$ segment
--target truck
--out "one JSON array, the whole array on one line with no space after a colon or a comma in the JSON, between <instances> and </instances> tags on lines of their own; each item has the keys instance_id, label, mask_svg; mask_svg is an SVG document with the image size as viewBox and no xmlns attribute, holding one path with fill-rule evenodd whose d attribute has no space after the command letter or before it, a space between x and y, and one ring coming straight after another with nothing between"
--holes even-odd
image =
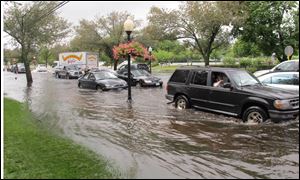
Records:
<instances>
[{"instance_id":1,"label":"truck","mask_svg":"<svg viewBox=\"0 0 300 180\"><path fill-rule=\"evenodd\" d=\"M98 53L92 52L64 52L59 54L59 61L57 65L60 66L72 65L76 65L82 69L88 68L89 69L98 67L98 63L99 61L98 57Z\"/></svg>"}]
</instances>

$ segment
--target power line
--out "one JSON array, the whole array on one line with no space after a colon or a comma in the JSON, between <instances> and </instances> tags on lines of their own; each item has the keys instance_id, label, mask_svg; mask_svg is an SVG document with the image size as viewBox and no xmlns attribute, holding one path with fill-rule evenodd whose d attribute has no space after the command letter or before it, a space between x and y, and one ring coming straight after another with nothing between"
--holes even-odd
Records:
<instances>
[{"instance_id":1,"label":"power line","mask_svg":"<svg viewBox=\"0 0 300 180\"><path fill-rule=\"evenodd\" d=\"M41 20L46 17L53 13L53 12L57 10L69 2L70 1L64 1L60 3L54 7L44 14L43 14L33 22L30 24L29 25L29 26L33 26L34 25Z\"/></svg>"},{"instance_id":2,"label":"power line","mask_svg":"<svg viewBox=\"0 0 300 180\"><path fill-rule=\"evenodd\" d=\"M62 2L57 5L47 13L39 17L37 20L38 21L44 18L49 15L63 6L69 2L70 1L64 1Z\"/></svg>"}]
</instances>

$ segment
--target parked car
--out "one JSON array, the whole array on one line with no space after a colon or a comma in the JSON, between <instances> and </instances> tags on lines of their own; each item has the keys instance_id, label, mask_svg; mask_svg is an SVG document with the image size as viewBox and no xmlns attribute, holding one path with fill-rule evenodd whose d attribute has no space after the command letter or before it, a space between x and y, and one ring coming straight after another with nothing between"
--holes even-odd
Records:
<instances>
[{"instance_id":1,"label":"parked car","mask_svg":"<svg viewBox=\"0 0 300 180\"><path fill-rule=\"evenodd\" d=\"M95 68L91 68L90 71L91 72L105 71L110 72L116 76L117 76L117 72L109 68L103 67L97 67Z\"/></svg>"},{"instance_id":2,"label":"parked car","mask_svg":"<svg viewBox=\"0 0 300 180\"><path fill-rule=\"evenodd\" d=\"M47 72L48 70L45 64L38 64L37 68L36 66L36 71L39 72Z\"/></svg>"},{"instance_id":3,"label":"parked car","mask_svg":"<svg viewBox=\"0 0 300 180\"><path fill-rule=\"evenodd\" d=\"M261 76L268 73L277 72L299 72L299 60L287 60L289 61L285 61L277 65L270 70L263 70L257 71L253 74L257 77Z\"/></svg>"},{"instance_id":4,"label":"parked car","mask_svg":"<svg viewBox=\"0 0 300 180\"><path fill-rule=\"evenodd\" d=\"M192 67L184 67L176 69L167 84L167 93L166 98L175 103L175 107L182 109L193 107L205 110L241 117L244 122L250 121L251 122L260 123L269 118L274 122L278 122L284 120L296 119L299 113L299 95L300 94L277 88L271 88L260 83L258 79L244 70L227 68ZM221 79L222 82L220 86L213 87L218 83L216 81Z\"/></svg>"},{"instance_id":5,"label":"parked car","mask_svg":"<svg viewBox=\"0 0 300 180\"><path fill-rule=\"evenodd\" d=\"M269 73L258 77L258 78L262 83L267 85L270 86L284 89L292 91L299 93L299 73L297 72L276 72L272 73Z\"/></svg>"},{"instance_id":6,"label":"parked car","mask_svg":"<svg viewBox=\"0 0 300 180\"><path fill-rule=\"evenodd\" d=\"M147 72L147 71L139 69L135 69L131 70L131 85L135 86L138 85L142 87L149 86L158 86L162 87L163 83L163 82L161 79L154 76ZM120 73L118 73L118 77L128 82L128 73L127 71L123 71L120 75Z\"/></svg>"},{"instance_id":7,"label":"parked car","mask_svg":"<svg viewBox=\"0 0 300 180\"><path fill-rule=\"evenodd\" d=\"M18 63L13 65L12 64L11 72L18 73L26 73L25 67L24 63Z\"/></svg>"},{"instance_id":8,"label":"parked car","mask_svg":"<svg viewBox=\"0 0 300 180\"><path fill-rule=\"evenodd\" d=\"M142 63L138 63L136 64L131 64L131 70L144 70L148 72L150 72L150 70L147 64ZM120 74L124 73L124 72L128 71L128 66L129 65L125 64L121 66L117 69L117 73Z\"/></svg>"},{"instance_id":9,"label":"parked car","mask_svg":"<svg viewBox=\"0 0 300 180\"><path fill-rule=\"evenodd\" d=\"M82 73L79 68L75 65L64 65L66 66L59 67L55 69L55 77L60 78L64 78L68 79L75 78L79 78L82 74Z\"/></svg>"},{"instance_id":10,"label":"parked car","mask_svg":"<svg viewBox=\"0 0 300 180\"><path fill-rule=\"evenodd\" d=\"M119 78L113 74L107 71L99 71L95 72L89 72L87 73L83 76L78 79L78 87L81 88L87 88L100 90L107 91L105 90L118 89L122 89L127 88L127 82Z\"/></svg>"}]
</instances>

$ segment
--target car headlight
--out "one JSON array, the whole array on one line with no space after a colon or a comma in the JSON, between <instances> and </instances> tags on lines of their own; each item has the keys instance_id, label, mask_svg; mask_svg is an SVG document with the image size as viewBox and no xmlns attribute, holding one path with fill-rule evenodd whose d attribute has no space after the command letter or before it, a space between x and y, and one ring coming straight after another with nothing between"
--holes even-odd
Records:
<instances>
[{"instance_id":1,"label":"car headlight","mask_svg":"<svg viewBox=\"0 0 300 180\"><path fill-rule=\"evenodd\" d=\"M152 81L150 80L144 80L145 83L152 83Z\"/></svg>"},{"instance_id":2,"label":"car headlight","mask_svg":"<svg viewBox=\"0 0 300 180\"><path fill-rule=\"evenodd\" d=\"M277 109L281 110L290 109L291 108L289 100L275 100L274 103L274 107Z\"/></svg>"}]
</instances>

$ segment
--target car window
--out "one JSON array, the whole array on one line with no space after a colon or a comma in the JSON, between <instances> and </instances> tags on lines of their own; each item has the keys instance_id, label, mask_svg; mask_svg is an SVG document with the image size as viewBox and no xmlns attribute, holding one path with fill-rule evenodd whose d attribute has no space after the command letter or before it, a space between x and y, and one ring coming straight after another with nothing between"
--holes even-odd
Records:
<instances>
[{"instance_id":1,"label":"car window","mask_svg":"<svg viewBox=\"0 0 300 180\"><path fill-rule=\"evenodd\" d=\"M299 70L299 62L297 61L288 61L279 65L275 68L275 71L295 71Z\"/></svg>"},{"instance_id":2,"label":"car window","mask_svg":"<svg viewBox=\"0 0 300 180\"><path fill-rule=\"evenodd\" d=\"M88 79L89 75L89 72L87 75L86 73L83 77L83 79Z\"/></svg>"},{"instance_id":3,"label":"car window","mask_svg":"<svg viewBox=\"0 0 300 180\"><path fill-rule=\"evenodd\" d=\"M194 75L193 79L192 84L201 85L202 85L206 86L207 84L207 80L208 72L206 71L197 71L199 72L195 72Z\"/></svg>"},{"instance_id":4,"label":"car window","mask_svg":"<svg viewBox=\"0 0 300 180\"><path fill-rule=\"evenodd\" d=\"M189 71L190 70L176 70L172 76L170 80L172 82L185 83L188 77Z\"/></svg>"},{"instance_id":5,"label":"car window","mask_svg":"<svg viewBox=\"0 0 300 180\"><path fill-rule=\"evenodd\" d=\"M218 72L214 71L211 74L211 86L216 87L223 87L224 83L230 83L230 81L226 74L222 72Z\"/></svg>"},{"instance_id":6,"label":"car window","mask_svg":"<svg viewBox=\"0 0 300 180\"><path fill-rule=\"evenodd\" d=\"M299 74L294 74L293 77L294 81L294 85L299 85Z\"/></svg>"},{"instance_id":7,"label":"car window","mask_svg":"<svg viewBox=\"0 0 300 180\"><path fill-rule=\"evenodd\" d=\"M90 74L89 79L91 80L95 80L96 79L94 75L95 74Z\"/></svg>"},{"instance_id":8,"label":"car window","mask_svg":"<svg viewBox=\"0 0 300 180\"><path fill-rule=\"evenodd\" d=\"M98 72L92 75L98 80L99 79L113 79L117 78L114 74L107 71L100 71L102 72Z\"/></svg>"},{"instance_id":9,"label":"car window","mask_svg":"<svg viewBox=\"0 0 300 180\"><path fill-rule=\"evenodd\" d=\"M138 64L137 67L139 69L148 70L148 66L145 64Z\"/></svg>"},{"instance_id":10,"label":"car window","mask_svg":"<svg viewBox=\"0 0 300 180\"><path fill-rule=\"evenodd\" d=\"M273 76L271 81L273 85L274 84L279 84L294 85L295 83L295 79L293 75L294 74L278 74L280 75L275 75Z\"/></svg>"},{"instance_id":11,"label":"car window","mask_svg":"<svg viewBox=\"0 0 300 180\"><path fill-rule=\"evenodd\" d=\"M262 83L269 84L271 84L271 77L269 77L263 80L262 79Z\"/></svg>"}]
</instances>

